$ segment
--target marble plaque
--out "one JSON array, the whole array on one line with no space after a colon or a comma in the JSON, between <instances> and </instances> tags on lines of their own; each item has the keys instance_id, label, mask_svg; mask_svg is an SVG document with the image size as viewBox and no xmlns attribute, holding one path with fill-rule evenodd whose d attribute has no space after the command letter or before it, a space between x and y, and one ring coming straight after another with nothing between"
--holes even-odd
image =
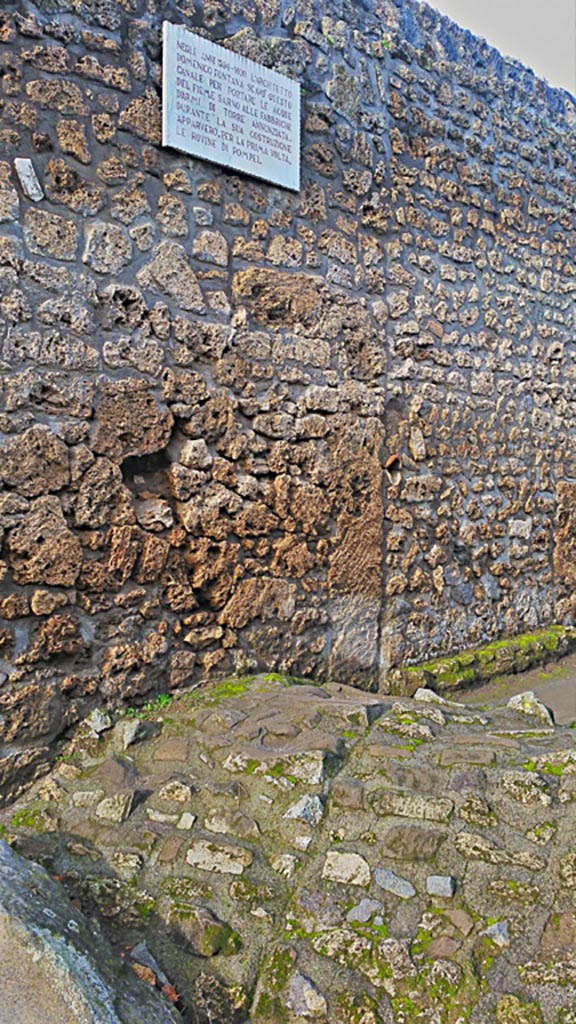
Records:
<instances>
[{"instance_id":1,"label":"marble plaque","mask_svg":"<svg viewBox=\"0 0 576 1024\"><path fill-rule=\"evenodd\" d=\"M257 64L179 26L165 21L163 27L163 145L228 167L296 191L300 188L300 87L297 82Z\"/></svg>"}]
</instances>

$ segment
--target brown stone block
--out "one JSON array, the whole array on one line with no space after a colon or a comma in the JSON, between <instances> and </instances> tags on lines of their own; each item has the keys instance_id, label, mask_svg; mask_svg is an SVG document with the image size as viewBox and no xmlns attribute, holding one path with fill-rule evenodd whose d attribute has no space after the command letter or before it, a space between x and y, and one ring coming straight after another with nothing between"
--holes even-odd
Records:
<instances>
[{"instance_id":1,"label":"brown stone block","mask_svg":"<svg viewBox=\"0 0 576 1024\"><path fill-rule=\"evenodd\" d=\"M132 256L132 242L126 230L119 225L101 222L90 225L86 230L86 242L82 260L95 271L102 274L116 274L131 262Z\"/></svg>"},{"instance_id":2,"label":"brown stone block","mask_svg":"<svg viewBox=\"0 0 576 1024\"><path fill-rule=\"evenodd\" d=\"M11 594L0 600L0 619L11 620L18 618L25 617L31 613L27 596L23 594Z\"/></svg>"},{"instance_id":3,"label":"brown stone block","mask_svg":"<svg viewBox=\"0 0 576 1024\"><path fill-rule=\"evenodd\" d=\"M130 577L138 556L140 531L135 527L130 525L114 526L109 530L108 539L110 549L106 568L112 578L122 585Z\"/></svg>"},{"instance_id":4,"label":"brown stone block","mask_svg":"<svg viewBox=\"0 0 576 1024\"><path fill-rule=\"evenodd\" d=\"M219 622L234 629L240 629L252 620L262 615L268 618L276 617L283 621L289 621L294 613L296 594L296 586L283 580L273 579L252 578L243 580L238 584L232 597L218 617Z\"/></svg>"},{"instance_id":5,"label":"brown stone block","mask_svg":"<svg viewBox=\"0 0 576 1024\"><path fill-rule=\"evenodd\" d=\"M31 428L18 437L9 440L3 447L0 453L0 476L4 483L26 497L35 497L48 491L61 491L70 481L69 454L67 446L47 427L38 425Z\"/></svg>"},{"instance_id":6,"label":"brown stone block","mask_svg":"<svg viewBox=\"0 0 576 1024\"><path fill-rule=\"evenodd\" d=\"M136 578L139 583L147 583L156 581L160 576L166 563L170 547L166 540L154 536L144 535L142 538L142 548L137 570L136 574Z\"/></svg>"},{"instance_id":7,"label":"brown stone block","mask_svg":"<svg viewBox=\"0 0 576 1024\"><path fill-rule=\"evenodd\" d=\"M83 653L88 646L81 636L79 624L75 616L54 614L38 626L34 633L29 647L16 660L16 665L28 665L40 661L47 661L58 655L65 654L70 655Z\"/></svg>"},{"instance_id":8,"label":"brown stone block","mask_svg":"<svg viewBox=\"0 0 576 1024\"><path fill-rule=\"evenodd\" d=\"M161 105L160 98L153 89L149 87L142 96L136 98L120 113L119 125L121 129L127 130L144 139L156 145L160 145L162 137L161 124Z\"/></svg>"},{"instance_id":9,"label":"brown stone block","mask_svg":"<svg viewBox=\"0 0 576 1024\"><path fill-rule=\"evenodd\" d=\"M83 526L96 527L105 525L109 521L122 484L122 475L120 469L107 458L98 458L88 469L81 480L75 505L75 522L77 526Z\"/></svg>"},{"instance_id":10,"label":"brown stone block","mask_svg":"<svg viewBox=\"0 0 576 1024\"><path fill-rule=\"evenodd\" d=\"M31 101L41 106L56 110L63 114L87 115L89 111L83 92L77 85L67 79L52 80L40 79L27 83L26 92Z\"/></svg>"},{"instance_id":11,"label":"brown stone block","mask_svg":"<svg viewBox=\"0 0 576 1024\"><path fill-rule=\"evenodd\" d=\"M147 380L130 378L118 381L103 381L99 386L96 408L93 447L95 451L119 462L129 456L141 456L162 450L169 442L173 426L173 415L156 401Z\"/></svg>"},{"instance_id":12,"label":"brown stone block","mask_svg":"<svg viewBox=\"0 0 576 1024\"><path fill-rule=\"evenodd\" d=\"M87 164L91 162L91 154L88 147L88 143L84 126L82 123L76 120L66 120L62 119L57 122L57 136L59 144L63 152L69 153L74 156L82 163Z\"/></svg>"},{"instance_id":13,"label":"brown stone block","mask_svg":"<svg viewBox=\"0 0 576 1024\"><path fill-rule=\"evenodd\" d=\"M103 65L93 55L85 55L76 62L74 69L74 74L87 78L96 80L111 88L126 92L130 91L131 87L130 74L125 68L121 68L110 65Z\"/></svg>"},{"instance_id":14,"label":"brown stone block","mask_svg":"<svg viewBox=\"0 0 576 1024\"><path fill-rule=\"evenodd\" d=\"M10 532L7 541L9 562L15 581L19 583L41 583L65 586L72 586L78 577L82 561L82 550L80 542L67 527L60 503L56 497L46 496L34 501L25 520Z\"/></svg>"},{"instance_id":15,"label":"brown stone block","mask_svg":"<svg viewBox=\"0 0 576 1024\"><path fill-rule=\"evenodd\" d=\"M307 324L313 323L321 312L323 283L320 278L298 273L291 274L262 268L254 268L238 272L233 279L233 297L237 305L245 304L258 320L277 326L292 326L298 323Z\"/></svg>"}]
</instances>

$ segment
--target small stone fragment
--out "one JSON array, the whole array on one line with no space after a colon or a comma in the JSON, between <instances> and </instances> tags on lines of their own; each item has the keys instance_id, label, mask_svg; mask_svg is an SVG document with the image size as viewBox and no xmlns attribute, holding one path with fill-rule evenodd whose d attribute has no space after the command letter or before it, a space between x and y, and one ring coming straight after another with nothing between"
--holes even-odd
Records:
<instances>
[{"instance_id":1,"label":"small stone fragment","mask_svg":"<svg viewBox=\"0 0 576 1024\"><path fill-rule=\"evenodd\" d=\"M132 719L121 723L119 731L121 739L122 749L125 750L133 744L144 738L146 734L146 730L142 722L136 719Z\"/></svg>"},{"instance_id":2,"label":"small stone fragment","mask_svg":"<svg viewBox=\"0 0 576 1024\"><path fill-rule=\"evenodd\" d=\"M336 881L345 884L365 886L369 886L371 875L369 865L363 857L357 854L337 851L328 851L322 871L322 877L332 881Z\"/></svg>"},{"instance_id":3,"label":"small stone fragment","mask_svg":"<svg viewBox=\"0 0 576 1024\"><path fill-rule=\"evenodd\" d=\"M291 978L286 1006L298 1016L306 1018L316 1018L327 1015L327 1003L325 998L309 978L297 972Z\"/></svg>"},{"instance_id":4,"label":"small stone fragment","mask_svg":"<svg viewBox=\"0 0 576 1024\"><path fill-rule=\"evenodd\" d=\"M298 861L296 857L290 854L281 854L273 857L270 862L272 869L285 878L291 878L298 864Z\"/></svg>"},{"instance_id":5,"label":"small stone fragment","mask_svg":"<svg viewBox=\"0 0 576 1024\"><path fill-rule=\"evenodd\" d=\"M112 727L113 723L111 716L106 712L96 708L85 718L84 723L88 728L92 736L97 737Z\"/></svg>"},{"instance_id":6,"label":"small stone fragment","mask_svg":"<svg viewBox=\"0 0 576 1024\"><path fill-rule=\"evenodd\" d=\"M196 816L187 811L182 813L176 824L176 829L184 831L190 830L193 826L196 820Z\"/></svg>"},{"instance_id":7,"label":"small stone fragment","mask_svg":"<svg viewBox=\"0 0 576 1024\"><path fill-rule=\"evenodd\" d=\"M347 913L346 920L350 923L359 923L363 924L368 923L374 914L380 914L383 910L383 906L380 901L368 898L364 898Z\"/></svg>"},{"instance_id":8,"label":"small stone fragment","mask_svg":"<svg viewBox=\"0 0 576 1024\"><path fill-rule=\"evenodd\" d=\"M451 898L455 895L456 889L456 879L451 876L432 875L427 877L426 886L428 894L441 897Z\"/></svg>"},{"instance_id":9,"label":"small stone fragment","mask_svg":"<svg viewBox=\"0 0 576 1024\"><path fill-rule=\"evenodd\" d=\"M134 796L133 792L117 794L107 797L100 801L96 808L96 817L119 824L126 820L131 812Z\"/></svg>"},{"instance_id":10,"label":"small stone fragment","mask_svg":"<svg viewBox=\"0 0 576 1024\"><path fill-rule=\"evenodd\" d=\"M374 872L374 879L378 885L386 891L391 893L403 899L409 899L416 895L416 891L413 885L407 880L388 869L376 868Z\"/></svg>"},{"instance_id":11,"label":"small stone fragment","mask_svg":"<svg viewBox=\"0 0 576 1024\"><path fill-rule=\"evenodd\" d=\"M39 202L45 197L31 160L26 158L15 158L14 165L23 193L31 200L35 202Z\"/></svg>"},{"instance_id":12,"label":"small stone fragment","mask_svg":"<svg viewBox=\"0 0 576 1024\"><path fill-rule=\"evenodd\" d=\"M547 725L554 726L554 719L550 711L536 696L533 691L528 691L511 697L507 704L507 708L535 717Z\"/></svg>"},{"instance_id":13,"label":"small stone fragment","mask_svg":"<svg viewBox=\"0 0 576 1024\"><path fill-rule=\"evenodd\" d=\"M324 810L323 803L319 797L307 794L300 799L285 812L284 818L291 819L299 819L304 821L312 827L318 826L322 818Z\"/></svg>"},{"instance_id":14,"label":"small stone fragment","mask_svg":"<svg viewBox=\"0 0 576 1024\"><path fill-rule=\"evenodd\" d=\"M158 792L158 797L161 801L185 803L190 800L192 793L191 787L175 779L166 783Z\"/></svg>"},{"instance_id":15,"label":"small stone fragment","mask_svg":"<svg viewBox=\"0 0 576 1024\"><path fill-rule=\"evenodd\" d=\"M74 807L83 808L87 808L92 807L100 802L104 796L104 791L100 789L96 790L79 790L72 794L72 803Z\"/></svg>"},{"instance_id":16,"label":"small stone fragment","mask_svg":"<svg viewBox=\"0 0 576 1024\"><path fill-rule=\"evenodd\" d=\"M482 933L489 937L493 942L501 948L503 948L509 945L510 941L507 921L498 921L491 925Z\"/></svg>"}]
</instances>

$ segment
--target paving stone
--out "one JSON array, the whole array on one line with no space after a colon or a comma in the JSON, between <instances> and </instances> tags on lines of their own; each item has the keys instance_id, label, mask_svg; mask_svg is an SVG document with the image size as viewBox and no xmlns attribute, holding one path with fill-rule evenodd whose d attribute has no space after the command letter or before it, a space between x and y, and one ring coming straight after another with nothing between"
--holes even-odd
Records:
<instances>
[{"instance_id":1,"label":"paving stone","mask_svg":"<svg viewBox=\"0 0 576 1024\"><path fill-rule=\"evenodd\" d=\"M394 815L441 822L448 820L454 808L454 804L451 800L444 798L425 797L413 794L406 795L390 791L381 790L371 795L370 802L373 809L380 816Z\"/></svg>"},{"instance_id":2,"label":"paving stone","mask_svg":"<svg viewBox=\"0 0 576 1024\"><path fill-rule=\"evenodd\" d=\"M494 764L496 759L495 752L488 747L480 748L474 748L468 739L468 747L455 747L442 750L439 757L439 764L444 767L449 767L459 764L466 764L479 765L488 767Z\"/></svg>"},{"instance_id":3,"label":"paving stone","mask_svg":"<svg viewBox=\"0 0 576 1024\"><path fill-rule=\"evenodd\" d=\"M253 856L250 851L240 847L219 845L202 840L198 840L188 848L186 855L186 862L193 867L199 868L205 871L226 874L240 875L252 864Z\"/></svg>"},{"instance_id":4,"label":"paving stone","mask_svg":"<svg viewBox=\"0 0 576 1024\"><path fill-rule=\"evenodd\" d=\"M155 760L161 762L169 762L184 763L188 761L189 751L189 747L188 740L174 737L159 741L155 749Z\"/></svg>"},{"instance_id":5,"label":"paving stone","mask_svg":"<svg viewBox=\"0 0 576 1024\"><path fill-rule=\"evenodd\" d=\"M456 879L451 876L431 875L426 878L426 889L428 894L441 897L451 898L455 895L456 889Z\"/></svg>"},{"instance_id":6,"label":"paving stone","mask_svg":"<svg viewBox=\"0 0 576 1024\"><path fill-rule=\"evenodd\" d=\"M183 840L174 836L169 836L167 840L166 840L158 857L158 862L162 864L166 864L174 862L178 856L181 848Z\"/></svg>"},{"instance_id":7,"label":"paving stone","mask_svg":"<svg viewBox=\"0 0 576 1024\"><path fill-rule=\"evenodd\" d=\"M39 781L23 802L22 826L10 824L20 808L0 816L0 823L15 831L27 855L50 856L54 871L67 875L55 833L44 832L46 807L57 806L61 830L72 837L65 854L73 858L75 891L88 892L105 927L107 921L130 943L135 932L154 944L159 933L170 937L163 949L178 948L186 998L196 1006L198 984L226 991L238 986L261 992L267 956L284 979L279 1006L295 1018L347 1024L357 1012L376 1013L369 991L395 1003L416 989L427 1013L444 1013L433 979L441 976L458 991L460 972L474 962L478 984L465 992L467 1006L493 990L493 976L508 978L508 960L521 972L528 998L537 979L565 991L557 979L569 977L573 923L560 899L567 898L576 884L576 856L565 828L576 810L572 801L561 804L558 797L576 762L572 733L493 737L500 766L476 765L460 761L448 771L438 765L438 751L457 751L459 758L493 743L492 726L431 722L438 735L433 745L424 743L376 760L367 753L381 731L378 719L357 733L355 714L363 698L351 700L347 715L343 694L319 698L315 688L300 708L289 686L260 687L257 701L250 689L210 708L185 704L177 736L157 737L162 722L146 722L147 734L124 755L118 725L78 751L76 771ZM289 724L296 720L311 743L309 723L321 707L316 749L297 749L302 733L279 727L272 747L264 753L262 729L281 714ZM288 1007L290 982L298 974L320 990L328 1009L308 1018L296 1011L304 1008L303 981L293 1008ZM98 804L134 791L141 795L126 822L95 817ZM215 747L210 756L195 738L208 721ZM206 946L199 952L195 913L204 913ZM158 759L158 748L164 743L186 762ZM231 938L214 949L209 945L213 928ZM158 964L170 978L174 969L169 952ZM493 929L494 916L505 908L510 920ZM337 746L338 733L353 731L355 741ZM233 1020L236 1012L229 1001L222 1020ZM236 728L243 728L247 738L230 740ZM400 713L410 715L410 699L405 699ZM512 713L501 711L498 725ZM425 987L416 979L426 972Z\"/></svg>"},{"instance_id":8,"label":"paving stone","mask_svg":"<svg viewBox=\"0 0 576 1024\"><path fill-rule=\"evenodd\" d=\"M318 825L322 819L324 808L322 801L318 796L307 794L301 798L285 812L283 817L289 819L299 819L314 827Z\"/></svg>"},{"instance_id":9,"label":"paving stone","mask_svg":"<svg viewBox=\"0 0 576 1024\"><path fill-rule=\"evenodd\" d=\"M461 947L461 942L449 936L442 936L431 941L427 948L427 956L440 960L445 959L450 959L457 954Z\"/></svg>"},{"instance_id":10,"label":"paving stone","mask_svg":"<svg viewBox=\"0 0 576 1024\"><path fill-rule=\"evenodd\" d=\"M380 868L376 868L373 874L375 882L386 891L391 893L403 899L409 899L416 895L416 891L413 885L406 879L401 877L391 870Z\"/></svg>"},{"instance_id":11,"label":"paving stone","mask_svg":"<svg viewBox=\"0 0 576 1024\"><path fill-rule=\"evenodd\" d=\"M104 798L96 805L95 812L96 817L117 823L120 823L126 820L131 812L134 796L133 792L118 794Z\"/></svg>"},{"instance_id":12,"label":"paving stone","mask_svg":"<svg viewBox=\"0 0 576 1024\"><path fill-rule=\"evenodd\" d=\"M363 857L355 853L348 853L337 851L329 851L326 856L322 872L322 877L345 884L365 886L369 886L371 875L369 865Z\"/></svg>"}]
</instances>

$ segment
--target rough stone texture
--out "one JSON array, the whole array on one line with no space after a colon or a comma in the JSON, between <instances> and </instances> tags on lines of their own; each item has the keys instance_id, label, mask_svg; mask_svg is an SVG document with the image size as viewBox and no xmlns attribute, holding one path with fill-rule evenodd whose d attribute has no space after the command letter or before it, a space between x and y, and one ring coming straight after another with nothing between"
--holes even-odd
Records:
<instances>
[{"instance_id":1,"label":"rough stone texture","mask_svg":"<svg viewBox=\"0 0 576 1024\"><path fill-rule=\"evenodd\" d=\"M25 861L0 840L0 947L2 963L2 984L0 988L0 1020L29 1024L41 1020L47 1024L140 1024L143 1019L152 1024L174 1024L182 1019L166 998L154 992L150 986L138 981L130 969L110 947L101 934L69 900L64 890L38 865Z\"/></svg>"},{"instance_id":2,"label":"rough stone texture","mask_svg":"<svg viewBox=\"0 0 576 1024\"><path fill-rule=\"evenodd\" d=\"M0 23L0 616L0 678L11 673L11 699L29 702L31 720L46 720L46 694L54 687L65 724L67 701L81 715L100 699L114 703L248 669L275 669L378 689L393 686L390 671L553 623L575 621L574 550L573 278L575 102L421 4L389 0L343 5L335 0L157 3L146 0L4 0ZM161 22L175 19L300 82L303 108L302 187L297 195L161 147ZM37 634L38 620L66 607L82 637L81 664L78 651ZM35 204L21 190L14 159L30 158L44 194ZM13 719L10 731L14 765L20 761ZM32 650L42 661L17 660ZM34 599L34 586L54 596Z\"/></svg>"},{"instance_id":3,"label":"rough stone texture","mask_svg":"<svg viewBox=\"0 0 576 1024\"><path fill-rule=\"evenodd\" d=\"M336 683L315 687L272 676L230 680L149 704L138 719L124 713L114 721L92 718L77 729L52 772L0 815L3 836L26 856L41 860L121 952L130 946L140 965L155 964L153 977L171 979L186 1024L293 1024L308 1019L329 1024L462 1024L567 1024L576 1002L574 887L576 883L576 801L564 797L576 770L576 734L565 726L548 726L504 704L478 710L458 703L384 698ZM427 740L408 740L403 732L409 724L428 728ZM490 748L492 761L481 769L475 767L474 749ZM518 799L524 780L526 792L546 790L547 802ZM355 790L365 793L364 804L347 805L342 796ZM460 762L452 767L443 755L460 747ZM291 811L323 807L322 817ZM101 815L102 806L123 813Z\"/></svg>"}]
</instances>

